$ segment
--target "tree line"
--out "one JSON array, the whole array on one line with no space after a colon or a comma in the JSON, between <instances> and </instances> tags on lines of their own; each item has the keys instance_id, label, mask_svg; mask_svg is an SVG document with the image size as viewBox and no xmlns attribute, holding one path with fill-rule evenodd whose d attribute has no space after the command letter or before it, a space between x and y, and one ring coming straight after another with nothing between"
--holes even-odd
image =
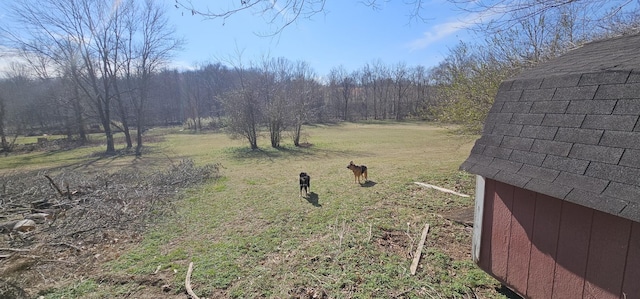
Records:
<instances>
[{"instance_id":1,"label":"tree line","mask_svg":"<svg viewBox=\"0 0 640 299\"><path fill-rule=\"evenodd\" d=\"M0 80L0 112L7 111L0 119L5 126L0 132L2 136L20 135L64 134L70 139L85 141L89 132L104 132L103 115L109 113L109 128L114 132L124 132L125 136L136 135L137 127L132 128L126 123L139 123L139 118L144 117L142 131L153 126L183 126L188 130L225 129L229 134L246 139L252 148L258 148L257 140L261 134L268 133L272 147L279 147L284 137L291 137L294 145L300 145L303 124L367 120L403 120L408 118L427 117L431 88L427 69L423 67L410 67L405 64L389 66L379 61L369 64L358 70L349 72L342 67L333 68L329 75L321 79L305 61L292 61L281 57L264 59L247 65L235 64L229 65L218 62L204 64L192 70L163 69L149 75L143 108L133 99L140 90L137 86L130 87L127 82L138 78L115 78L110 95L111 100L107 105L97 102L85 93L87 87L78 86L64 77L34 78L15 68L7 78Z\"/></svg>"},{"instance_id":2,"label":"tree line","mask_svg":"<svg viewBox=\"0 0 640 299\"><path fill-rule=\"evenodd\" d=\"M403 63L388 65L381 61L372 61L353 71L337 65L327 75L319 76L308 63L279 57L266 57L246 63L241 56L222 62L203 63L191 70L167 69L172 52L179 51L182 43L167 20L166 9L152 0L122 0L114 7L99 0L39 1L19 0L10 5L15 27L0 25L1 40L6 47L13 49L28 63L20 65L15 64L0 82L0 144L5 153L11 149L12 139L19 135L64 134L70 139L86 142L89 133L100 132L106 136L106 154L115 154L114 132L123 132L127 149L132 147L135 138L137 155L141 154L144 131L153 126L182 125L188 130L223 129L231 135L245 139L253 150L258 148L258 136L268 134L271 147L280 147L282 140L289 136L297 147L304 139L303 124L343 121L425 119L460 124L467 132L479 132L500 83L520 71L561 54L587 41L613 35L638 32L637 11L614 14L596 27L581 21L580 10L570 5L558 6L524 17L515 16L507 29L490 22L477 29L493 32L482 40L463 42L450 49L449 54L436 67L410 66Z\"/></svg>"}]
</instances>

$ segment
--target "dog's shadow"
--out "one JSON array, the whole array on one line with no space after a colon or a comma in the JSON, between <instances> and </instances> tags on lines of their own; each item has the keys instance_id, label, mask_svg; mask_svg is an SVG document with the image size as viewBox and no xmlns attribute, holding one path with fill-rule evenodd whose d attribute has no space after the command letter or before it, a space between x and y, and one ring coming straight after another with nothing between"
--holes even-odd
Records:
<instances>
[{"instance_id":1,"label":"dog's shadow","mask_svg":"<svg viewBox=\"0 0 640 299\"><path fill-rule=\"evenodd\" d=\"M377 183L374 181L367 180L367 181L363 182L365 183L360 183L361 187L372 187L376 185Z\"/></svg>"},{"instance_id":2,"label":"dog's shadow","mask_svg":"<svg viewBox=\"0 0 640 299\"><path fill-rule=\"evenodd\" d=\"M313 192L309 192L304 198L315 207L319 207L323 206L319 203L319 195Z\"/></svg>"}]
</instances>

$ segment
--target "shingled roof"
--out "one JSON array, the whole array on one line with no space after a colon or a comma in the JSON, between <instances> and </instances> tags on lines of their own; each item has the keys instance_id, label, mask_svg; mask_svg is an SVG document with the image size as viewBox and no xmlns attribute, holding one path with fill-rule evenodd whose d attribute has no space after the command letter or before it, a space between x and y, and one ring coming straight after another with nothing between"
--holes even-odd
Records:
<instances>
[{"instance_id":1,"label":"shingled roof","mask_svg":"<svg viewBox=\"0 0 640 299\"><path fill-rule=\"evenodd\" d=\"M589 43L560 57L523 72L515 78L502 83L484 125L482 136L476 142L467 160L460 166L462 170L516 186L640 222L640 35L632 35Z\"/></svg>"}]
</instances>

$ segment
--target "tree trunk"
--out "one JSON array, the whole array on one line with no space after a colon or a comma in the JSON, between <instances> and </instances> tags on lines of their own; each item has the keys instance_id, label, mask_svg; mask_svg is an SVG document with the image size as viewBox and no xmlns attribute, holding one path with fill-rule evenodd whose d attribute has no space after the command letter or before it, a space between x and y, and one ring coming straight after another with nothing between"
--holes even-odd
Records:
<instances>
[{"instance_id":1,"label":"tree trunk","mask_svg":"<svg viewBox=\"0 0 640 299\"><path fill-rule=\"evenodd\" d=\"M142 122L139 117L136 128L137 130L137 135L136 139L137 145L135 151L135 155L137 156L141 156L142 154L141 152L142 148L143 140L142 142L143 127Z\"/></svg>"},{"instance_id":2,"label":"tree trunk","mask_svg":"<svg viewBox=\"0 0 640 299\"><path fill-rule=\"evenodd\" d=\"M73 82L74 87L73 88L74 95L73 104L74 115L78 134L79 134L79 138L82 144L86 143L87 139L83 114L83 111L81 103L79 88L75 82Z\"/></svg>"},{"instance_id":3,"label":"tree trunk","mask_svg":"<svg viewBox=\"0 0 640 299\"><path fill-rule=\"evenodd\" d=\"M301 135L301 130L302 126L301 124L297 124L294 126L293 135L293 141L295 146L298 147L300 146L300 143L299 143Z\"/></svg>"},{"instance_id":4,"label":"tree trunk","mask_svg":"<svg viewBox=\"0 0 640 299\"><path fill-rule=\"evenodd\" d=\"M111 129L110 112L110 110L105 110L100 107L100 110L103 110L101 114L103 129L105 134L107 147L105 153L107 155L115 155L116 151L115 150L115 146L114 142L113 133ZM109 105L104 105L107 106Z\"/></svg>"},{"instance_id":5,"label":"tree trunk","mask_svg":"<svg viewBox=\"0 0 640 299\"><path fill-rule=\"evenodd\" d=\"M122 129L125 135L126 145L127 150L132 148L132 141L128 121L127 112L125 109L120 91L116 84L114 84L114 89L116 93L115 99L117 103L118 110L117 111L120 117L122 125Z\"/></svg>"},{"instance_id":6,"label":"tree trunk","mask_svg":"<svg viewBox=\"0 0 640 299\"><path fill-rule=\"evenodd\" d=\"M0 144L2 148L2 149L5 153L5 156L10 150L10 148L6 138L5 125L4 127L5 121L5 105L4 100L0 98Z\"/></svg>"},{"instance_id":7,"label":"tree trunk","mask_svg":"<svg viewBox=\"0 0 640 299\"><path fill-rule=\"evenodd\" d=\"M280 146L281 132L281 124L277 121L272 121L270 125L270 134L271 146L274 148L279 148Z\"/></svg>"}]
</instances>

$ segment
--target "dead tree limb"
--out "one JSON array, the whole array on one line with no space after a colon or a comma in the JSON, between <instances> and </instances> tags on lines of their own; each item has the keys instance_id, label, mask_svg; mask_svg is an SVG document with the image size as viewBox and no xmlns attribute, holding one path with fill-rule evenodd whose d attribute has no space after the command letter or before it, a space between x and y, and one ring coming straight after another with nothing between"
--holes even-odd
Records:
<instances>
[{"instance_id":1,"label":"dead tree limb","mask_svg":"<svg viewBox=\"0 0 640 299\"><path fill-rule=\"evenodd\" d=\"M57 191L60 196L64 196L64 194L55 183L52 178L47 175L43 175L49 180L51 186Z\"/></svg>"},{"instance_id":2,"label":"dead tree limb","mask_svg":"<svg viewBox=\"0 0 640 299\"><path fill-rule=\"evenodd\" d=\"M191 285L191 276L193 268L193 262L190 262L188 270L186 275L185 282L185 287L187 291L188 294L194 299L199 299L199 298L193 291Z\"/></svg>"}]
</instances>

